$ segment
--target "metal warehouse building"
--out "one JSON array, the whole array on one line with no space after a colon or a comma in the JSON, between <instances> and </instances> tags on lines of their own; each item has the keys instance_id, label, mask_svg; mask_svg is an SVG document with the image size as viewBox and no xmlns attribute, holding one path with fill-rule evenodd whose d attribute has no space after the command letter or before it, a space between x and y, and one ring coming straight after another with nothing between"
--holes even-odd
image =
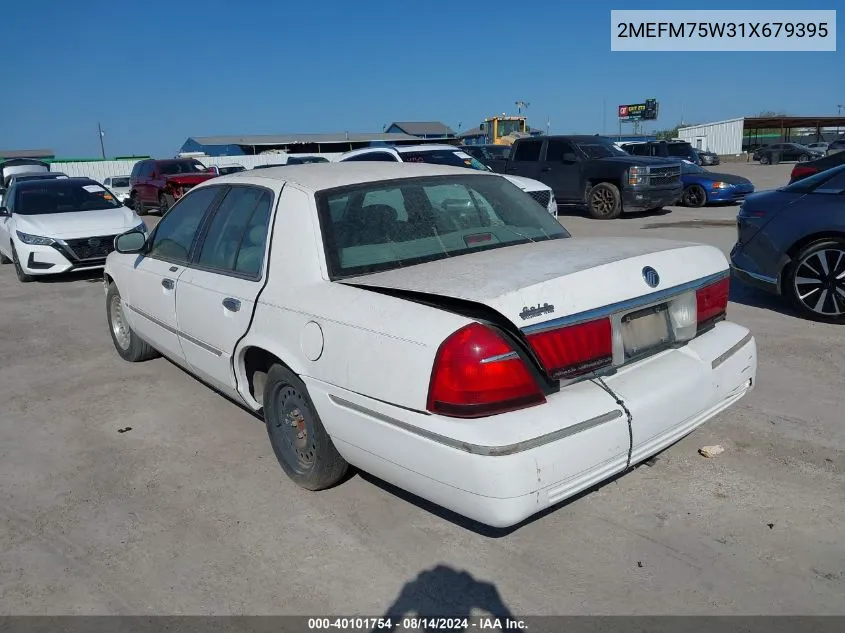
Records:
<instances>
[{"instance_id":1,"label":"metal warehouse building","mask_svg":"<svg viewBox=\"0 0 845 633\"><path fill-rule=\"evenodd\" d=\"M679 128L678 137L689 142L694 148L714 152L721 156L735 155L766 144L780 142L798 142L831 141L840 137L845 130L845 117L799 117L775 116L773 117L744 117Z\"/></svg>"}]
</instances>

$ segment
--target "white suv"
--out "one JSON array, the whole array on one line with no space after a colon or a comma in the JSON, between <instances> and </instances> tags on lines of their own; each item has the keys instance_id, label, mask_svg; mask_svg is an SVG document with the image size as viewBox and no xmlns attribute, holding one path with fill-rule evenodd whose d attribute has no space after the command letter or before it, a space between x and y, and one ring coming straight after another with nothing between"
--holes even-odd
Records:
<instances>
[{"instance_id":1,"label":"white suv","mask_svg":"<svg viewBox=\"0 0 845 633\"><path fill-rule=\"evenodd\" d=\"M359 161L371 161L423 163L470 168L481 171L493 172L490 168L463 151L451 145L429 144L431 145L369 147L350 151L341 155L336 162ZM551 188L539 181L518 176L499 174L529 195L553 215L557 215L557 203Z\"/></svg>"}]
</instances>

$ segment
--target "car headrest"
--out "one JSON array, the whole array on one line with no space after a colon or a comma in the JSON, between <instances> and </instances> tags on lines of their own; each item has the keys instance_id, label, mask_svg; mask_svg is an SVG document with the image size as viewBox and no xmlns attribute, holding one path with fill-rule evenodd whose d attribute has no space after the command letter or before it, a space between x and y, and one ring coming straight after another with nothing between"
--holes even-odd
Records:
<instances>
[{"instance_id":1,"label":"car headrest","mask_svg":"<svg viewBox=\"0 0 845 633\"><path fill-rule=\"evenodd\" d=\"M398 218L398 212L391 206L383 204L373 204L362 207L358 213L356 220L360 223L369 225L396 222Z\"/></svg>"}]
</instances>

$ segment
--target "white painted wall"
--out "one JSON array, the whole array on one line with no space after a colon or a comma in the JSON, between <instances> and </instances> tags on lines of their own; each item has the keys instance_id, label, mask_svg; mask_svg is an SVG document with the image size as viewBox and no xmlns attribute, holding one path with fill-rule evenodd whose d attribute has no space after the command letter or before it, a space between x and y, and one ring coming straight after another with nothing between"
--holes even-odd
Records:
<instances>
[{"instance_id":1,"label":"white painted wall","mask_svg":"<svg viewBox=\"0 0 845 633\"><path fill-rule=\"evenodd\" d=\"M101 182L105 178L114 176L129 175L137 160L114 160L110 161L86 161L63 163L52 163L51 171L63 172L70 176L82 176L91 178ZM207 166L218 165L229 165L238 164L250 169L258 165L271 164L284 164L287 160L287 154L266 155L212 157L204 156L196 157L197 160ZM333 162L342 153L308 153L301 155L306 156L320 155L324 157Z\"/></svg>"},{"instance_id":2,"label":"white painted wall","mask_svg":"<svg viewBox=\"0 0 845 633\"><path fill-rule=\"evenodd\" d=\"M744 118L739 118L728 120L681 128L678 131L678 137L691 143L693 147L698 147L697 141L701 139L701 149L711 151L723 156L736 155L742 153L742 147L744 123Z\"/></svg>"}]
</instances>

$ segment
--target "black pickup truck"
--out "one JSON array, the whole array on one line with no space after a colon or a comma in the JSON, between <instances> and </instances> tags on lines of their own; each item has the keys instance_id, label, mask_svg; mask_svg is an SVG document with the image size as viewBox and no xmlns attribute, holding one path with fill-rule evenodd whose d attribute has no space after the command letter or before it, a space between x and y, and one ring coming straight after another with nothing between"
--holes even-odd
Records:
<instances>
[{"instance_id":1,"label":"black pickup truck","mask_svg":"<svg viewBox=\"0 0 845 633\"><path fill-rule=\"evenodd\" d=\"M676 203L682 195L681 166L678 159L632 156L617 146L609 138L598 136L545 136L541 137L517 139L514 143L507 161L492 167L496 171L534 179L551 187L560 206L586 206L591 216L598 219L615 219L623 212L651 210Z\"/></svg>"}]
</instances>

